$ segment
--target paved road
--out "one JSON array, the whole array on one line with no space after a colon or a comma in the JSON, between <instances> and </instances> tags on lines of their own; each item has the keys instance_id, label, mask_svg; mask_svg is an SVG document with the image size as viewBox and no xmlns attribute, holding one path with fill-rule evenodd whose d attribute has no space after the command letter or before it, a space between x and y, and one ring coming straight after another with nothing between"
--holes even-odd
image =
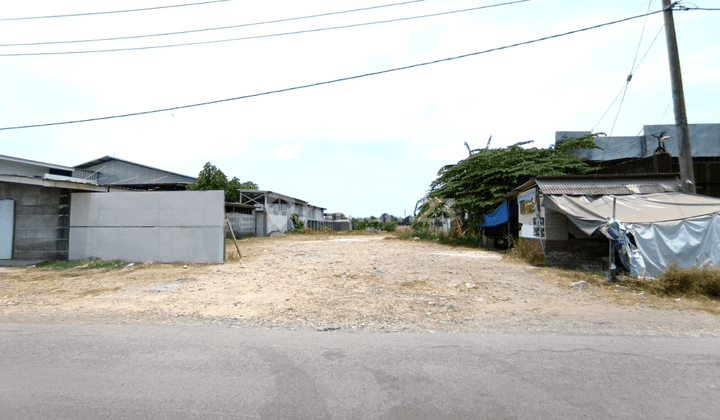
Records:
<instances>
[{"instance_id":1,"label":"paved road","mask_svg":"<svg viewBox=\"0 0 720 420\"><path fill-rule=\"evenodd\" d=\"M271 330L247 327L134 325L128 326L48 326L0 324L0 419L232 419L699 419L717 419L720 412L720 338L669 338L469 333L362 333Z\"/></svg>"}]
</instances>

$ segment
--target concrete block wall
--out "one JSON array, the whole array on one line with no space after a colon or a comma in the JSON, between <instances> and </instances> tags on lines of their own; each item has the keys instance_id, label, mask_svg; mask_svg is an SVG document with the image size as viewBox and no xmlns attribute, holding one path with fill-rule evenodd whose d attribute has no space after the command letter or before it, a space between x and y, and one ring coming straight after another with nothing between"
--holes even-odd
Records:
<instances>
[{"instance_id":1,"label":"concrete block wall","mask_svg":"<svg viewBox=\"0 0 720 420\"><path fill-rule=\"evenodd\" d=\"M607 265L608 259L608 239L599 238L597 239L544 240L546 261L546 265L550 267L569 269L577 269L587 271L604 271L608 269ZM539 239L522 238L523 244L537 252L541 252L541 244Z\"/></svg>"},{"instance_id":2,"label":"concrete block wall","mask_svg":"<svg viewBox=\"0 0 720 420\"><path fill-rule=\"evenodd\" d=\"M253 214L245 214L233 212L228 212L226 216L232 226L235 237L253 236L256 235L256 222ZM225 228L225 234L226 238L231 238L231 233L229 228L226 223Z\"/></svg>"},{"instance_id":3,"label":"concrete block wall","mask_svg":"<svg viewBox=\"0 0 720 420\"><path fill-rule=\"evenodd\" d=\"M9 199L14 201L14 211L15 221L12 259L17 260L68 260L69 241L69 191L63 189L29 185L0 182L0 199Z\"/></svg>"}]
</instances>

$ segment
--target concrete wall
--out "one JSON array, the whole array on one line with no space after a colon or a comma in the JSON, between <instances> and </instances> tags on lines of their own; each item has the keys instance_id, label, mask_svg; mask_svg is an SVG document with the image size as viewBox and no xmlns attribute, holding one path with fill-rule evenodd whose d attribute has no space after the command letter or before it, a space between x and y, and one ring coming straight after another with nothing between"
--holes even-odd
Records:
<instances>
[{"instance_id":1,"label":"concrete wall","mask_svg":"<svg viewBox=\"0 0 720 420\"><path fill-rule=\"evenodd\" d=\"M72 193L71 201L69 259L74 260L94 257L109 260L171 262L222 263L224 259L224 191L179 191L168 192Z\"/></svg>"},{"instance_id":2,"label":"concrete wall","mask_svg":"<svg viewBox=\"0 0 720 420\"><path fill-rule=\"evenodd\" d=\"M274 232L285 233L288 229L288 223L289 217L288 215L284 215L270 214L266 213L266 225L265 234L268 235Z\"/></svg>"},{"instance_id":3,"label":"concrete wall","mask_svg":"<svg viewBox=\"0 0 720 420\"><path fill-rule=\"evenodd\" d=\"M255 231L257 236L267 236L267 231L265 222L266 218L266 212L263 210L255 210Z\"/></svg>"},{"instance_id":4,"label":"concrete wall","mask_svg":"<svg viewBox=\"0 0 720 420\"><path fill-rule=\"evenodd\" d=\"M254 236L256 235L256 222L254 214L254 210L252 214L246 214L234 212L225 213L232 226L235 237ZM231 233L226 223L225 228L225 234L226 238L231 238Z\"/></svg>"},{"instance_id":5,"label":"concrete wall","mask_svg":"<svg viewBox=\"0 0 720 420\"><path fill-rule=\"evenodd\" d=\"M0 182L0 199L14 200L14 214L15 218L12 259L17 260L64 260L68 259L69 217L69 191L64 189L12 183Z\"/></svg>"}]
</instances>

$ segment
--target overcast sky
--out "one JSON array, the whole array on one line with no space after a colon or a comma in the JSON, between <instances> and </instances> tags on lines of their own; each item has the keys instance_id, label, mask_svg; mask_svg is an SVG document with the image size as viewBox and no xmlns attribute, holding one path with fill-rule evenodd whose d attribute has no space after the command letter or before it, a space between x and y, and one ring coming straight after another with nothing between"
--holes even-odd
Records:
<instances>
[{"instance_id":1,"label":"overcast sky","mask_svg":"<svg viewBox=\"0 0 720 420\"><path fill-rule=\"evenodd\" d=\"M550 40L431 65L298 90L192 108L102 121L0 132L0 154L70 166L107 155L192 176L209 160L231 177L254 181L263 189L279 192L351 216L410 215L441 167L467 157L466 142L474 149L484 147L492 134L492 147L504 147L520 141L536 140L530 147L547 147L554 142L555 131L591 130L625 136L636 136L645 124L674 123L664 31L653 41L663 25L662 13ZM146 111L244 96L365 74L477 52L567 32L647 13L648 0L536 0L478 10L374 25L182 47L62 55L0 56L0 127L41 124ZM403 0L285 0L235 0L202 5L137 12L27 20L0 20L0 44L15 44L120 37L222 27L398 3ZM231 29L125 40L45 45L0 46L0 54L103 50L218 40L310 30L438 13L503 3L508 0L428 0L370 10ZM689 123L720 123L720 10L675 12ZM0 19L120 10L190 3L203 0L83 1L1 1ZM625 84L634 62L637 67L618 115L620 100L601 118ZM690 7L720 8L719 0L696 0ZM650 2L650 12L661 9L660 0Z\"/></svg>"}]
</instances>

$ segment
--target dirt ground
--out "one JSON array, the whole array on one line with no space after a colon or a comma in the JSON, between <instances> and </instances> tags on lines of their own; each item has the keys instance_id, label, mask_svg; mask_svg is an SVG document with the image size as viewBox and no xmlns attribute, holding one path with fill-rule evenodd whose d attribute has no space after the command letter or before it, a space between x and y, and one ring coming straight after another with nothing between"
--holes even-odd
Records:
<instances>
[{"instance_id":1,"label":"dirt ground","mask_svg":"<svg viewBox=\"0 0 720 420\"><path fill-rule=\"evenodd\" d=\"M566 332L589 334L720 335L720 316L691 310L693 302L642 296L627 290L607 291L600 288L567 289L574 280L558 270L534 268L524 264L503 260L501 253L446 246L427 242L402 240L386 235L286 235L277 237L247 239L240 241L243 258L236 258L233 244L228 247L229 261L223 265L197 265L136 263L122 270L54 270L35 268L0 268L0 322L65 323L216 323L234 325L257 325L285 328L312 328L324 331L339 329L399 331L410 330L508 330Z\"/></svg>"}]
</instances>

